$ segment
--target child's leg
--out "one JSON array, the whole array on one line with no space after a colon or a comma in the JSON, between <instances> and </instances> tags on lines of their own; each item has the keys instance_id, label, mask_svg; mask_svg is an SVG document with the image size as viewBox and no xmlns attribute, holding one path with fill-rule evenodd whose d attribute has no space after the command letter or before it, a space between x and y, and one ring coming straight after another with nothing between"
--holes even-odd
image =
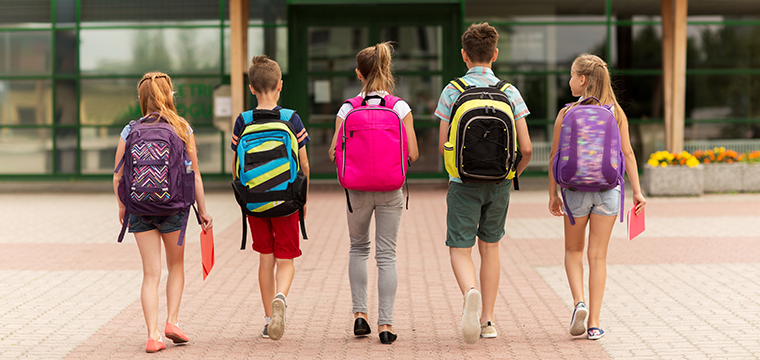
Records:
<instances>
[{"instance_id":1,"label":"child's leg","mask_svg":"<svg viewBox=\"0 0 760 360\"><path fill-rule=\"evenodd\" d=\"M178 313L183 292L185 278L184 277L184 246L178 246L177 244L180 231L176 231L171 233L162 234L165 250L166 248L166 257L168 276L166 286L167 308L167 322L174 324L178 324Z\"/></svg>"},{"instance_id":2,"label":"child's leg","mask_svg":"<svg viewBox=\"0 0 760 360\"><path fill-rule=\"evenodd\" d=\"M348 190L353 212L346 210L348 227L350 240L349 277L352 299L352 310L355 316L367 317L368 310L367 303L367 295L368 277L367 260L370 254L371 246L369 235L369 229L371 218L374 210L373 193Z\"/></svg>"},{"instance_id":3,"label":"child's leg","mask_svg":"<svg viewBox=\"0 0 760 360\"><path fill-rule=\"evenodd\" d=\"M376 248L375 257L378 269L378 320L379 332L386 331L392 331L393 313L398 283L398 278L396 260L396 247L398 234L403 207L403 195L400 189L398 191L376 194L379 200L375 210L376 234L375 244Z\"/></svg>"},{"instance_id":4,"label":"child's leg","mask_svg":"<svg viewBox=\"0 0 760 360\"><path fill-rule=\"evenodd\" d=\"M287 297L290 288L294 277L294 259L279 259L275 258L276 268L276 293L281 293Z\"/></svg>"},{"instance_id":5,"label":"child's leg","mask_svg":"<svg viewBox=\"0 0 760 360\"><path fill-rule=\"evenodd\" d=\"M272 312L271 304L276 294L275 269L276 260L273 254L268 254L260 253L258 277L260 286L260 291L266 317L270 317Z\"/></svg>"},{"instance_id":6,"label":"child's leg","mask_svg":"<svg viewBox=\"0 0 760 360\"><path fill-rule=\"evenodd\" d=\"M574 217L576 225L571 225L567 216L564 217L565 249L565 268L570 288L573 298L573 307L579 302L584 301L583 272L583 254L585 246L585 240L586 226L590 216Z\"/></svg>"},{"instance_id":7,"label":"child's leg","mask_svg":"<svg viewBox=\"0 0 760 360\"><path fill-rule=\"evenodd\" d=\"M482 299L482 310L480 320L481 324L490 321L494 321L494 311L495 303L498 292L500 277L500 269L499 242L491 243L479 240L478 245L481 259L480 274L480 279Z\"/></svg>"},{"instance_id":8,"label":"child's leg","mask_svg":"<svg viewBox=\"0 0 760 360\"><path fill-rule=\"evenodd\" d=\"M136 242L141 256L143 268L143 279L141 291L141 302L148 331L149 339L158 340L161 336L158 326L158 287L161 276L161 243L159 230L155 229L149 231L134 233Z\"/></svg>"},{"instance_id":9,"label":"child's leg","mask_svg":"<svg viewBox=\"0 0 760 360\"><path fill-rule=\"evenodd\" d=\"M453 271L461 291L462 291L463 295L467 293L470 289L476 287L477 283L475 266L471 256L471 252L472 248L463 248L449 247L450 253L450 259Z\"/></svg>"},{"instance_id":10,"label":"child's leg","mask_svg":"<svg viewBox=\"0 0 760 360\"><path fill-rule=\"evenodd\" d=\"M592 213L590 217L588 256L589 266L589 310L588 327L599 327L599 318L606 280L606 259L609 241L617 216L605 216Z\"/></svg>"}]
</instances>

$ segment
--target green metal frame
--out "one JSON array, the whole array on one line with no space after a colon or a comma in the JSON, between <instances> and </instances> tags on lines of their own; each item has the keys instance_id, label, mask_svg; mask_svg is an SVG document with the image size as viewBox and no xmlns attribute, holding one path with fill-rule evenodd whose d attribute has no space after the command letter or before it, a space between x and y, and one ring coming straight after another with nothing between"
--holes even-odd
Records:
<instances>
[{"instance_id":1,"label":"green metal frame","mask_svg":"<svg viewBox=\"0 0 760 360\"><path fill-rule=\"evenodd\" d=\"M438 14L439 20L446 23L443 46L442 70L435 72L398 71L396 75L440 75L444 80L460 75L465 69L458 52L460 34L471 22L464 22L465 0L287 0L288 23L250 23L248 27L285 27L289 29L288 56L291 62L290 73L283 76L292 86L285 87L282 96L296 108L308 106L308 101L304 95L306 81L310 75L339 75L343 73L307 72L297 70L300 63L305 61L305 50L296 45L306 43L302 22L327 25L335 25L338 20L350 25L356 25L359 20L352 20L360 7L393 8L393 16L386 19L391 23L419 25L431 20L427 16L423 19L407 15L413 11L421 11L427 14ZM220 64L219 69L206 74L171 74L176 78L219 79L221 84L229 84L229 74L225 70L225 30L229 28L229 21L225 20L225 0L219 0L219 19L202 24L88 26L81 21L81 0L75 0L75 25L59 25L56 20L57 0L50 0L50 24L44 24L30 28L12 27L0 27L0 33L45 31L51 33L50 50L53 61L49 73L38 75L1 75L0 80L49 80L51 88L51 112L55 114L58 97L56 93L56 81L73 79L76 83L77 118L75 124L57 124L54 115L49 124L35 125L0 125L0 129L50 129L52 147L51 155L53 174L0 174L0 180L46 180L52 178L60 180L77 179L101 179L110 178L109 174L82 174L81 129L93 127L119 129L124 125L83 125L80 118L81 80L90 79L137 79L143 74L108 74L96 75L82 74L80 70L81 54L77 54L75 74L62 74L56 69L55 60L57 51L56 34L60 31L75 31L77 43L82 30L109 29L179 29L210 28L219 29L219 44ZM608 59L612 48L612 26L657 26L662 23L658 20L617 20L612 17L612 0L605 0L605 10L600 15L603 19L591 21L490 21L490 24L499 26L600 25L606 27ZM77 129L76 174L61 174L58 166L57 133L67 129ZM686 75L760 75L760 68L686 68ZM711 25L732 26L760 26L760 20L736 20L706 21L688 21L689 26ZM732 118L728 119L685 119L686 124L699 123L720 123L753 124L760 123L760 118ZM569 69L532 71L501 71L496 75L505 76L525 75L532 76L561 75L568 73ZM611 69L613 75L646 76L662 75L662 69ZM225 179L230 176L224 172L225 159L229 156L224 135L220 131L222 163L217 173L204 173L204 177ZM663 124L663 119L645 118L639 119L632 118L628 120L632 124ZM552 125L554 118L541 119L531 118L530 125ZM413 174L421 178L440 178L443 173ZM417 122L416 128L438 127L435 122ZM307 125L314 128L331 127L330 124L311 124ZM193 125L199 129L212 129L213 125ZM368 19L362 19L363 26Z\"/></svg>"}]
</instances>

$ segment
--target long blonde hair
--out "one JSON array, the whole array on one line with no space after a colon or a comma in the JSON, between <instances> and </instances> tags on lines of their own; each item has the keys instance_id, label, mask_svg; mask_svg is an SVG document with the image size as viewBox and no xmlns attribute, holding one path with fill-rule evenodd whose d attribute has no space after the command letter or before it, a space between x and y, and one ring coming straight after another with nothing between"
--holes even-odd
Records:
<instances>
[{"instance_id":1,"label":"long blonde hair","mask_svg":"<svg viewBox=\"0 0 760 360\"><path fill-rule=\"evenodd\" d=\"M159 72L149 72L144 75L138 84L138 91L141 110L144 117L150 114L155 113L164 118L172 127L180 138L188 147L188 151L192 151L188 143L189 139L189 125L185 119L178 115L173 99L173 88L171 80L167 74Z\"/></svg>"},{"instance_id":2,"label":"long blonde hair","mask_svg":"<svg viewBox=\"0 0 760 360\"><path fill-rule=\"evenodd\" d=\"M589 54L581 54L573 61L572 68L577 76L586 76L587 84L582 95L583 99L572 106L582 103L589 103L585 98L592 97L598 98L602 105L614 104L615 117L619 126L621 125L624 114L617 100L613 90L607 64L602 59L595 55Z\"/></svg>"},{"instance_id":3,"label":"long blonde hair","mask_svg":"<svg viewBox=\"0 0 760 360\"><path fill-rule=\"evenodd\" d=\"M370 47L365 48L358 53L356 58L357 62L357 68L365 80L362 91L366 94L375 91L385 91L392 95L395 88L395 81L392 72L391 58L392 56L392 47L390 42L383 42Z\"/></svg>"}]
</instances>

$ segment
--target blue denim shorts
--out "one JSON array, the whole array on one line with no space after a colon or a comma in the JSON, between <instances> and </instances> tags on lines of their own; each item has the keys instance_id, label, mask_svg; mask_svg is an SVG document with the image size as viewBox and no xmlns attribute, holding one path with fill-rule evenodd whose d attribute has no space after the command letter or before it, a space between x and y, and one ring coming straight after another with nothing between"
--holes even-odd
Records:
<instances>
[{"instance_id":1,"label":"blue denim shorts","mask_svg":"<svg viewBox=\"0 0 760 360\"><path fill-rule=\"evenodd\" d=\"M160 233L169 233L181 230L184 217L184 211L181 211L180 213L168 216L141 216L133 214L129 214L129 233L138 233L158 229Z\"/></svg>"},{"instance_id":2,"label":"blue denim shorts","mask_svg":"<svg viewBox=\"0 0 760 360\"><path fill-rule=\"evenodd\" d=\"M620 208L621 193L620 186L604 191L591 192L577 191L572 191L567 189L563 189L567 207L566 211L570 211L574 218L586 216L592 213L604 216L614 216L618 215Z\"/></svg>"}]
</instances>

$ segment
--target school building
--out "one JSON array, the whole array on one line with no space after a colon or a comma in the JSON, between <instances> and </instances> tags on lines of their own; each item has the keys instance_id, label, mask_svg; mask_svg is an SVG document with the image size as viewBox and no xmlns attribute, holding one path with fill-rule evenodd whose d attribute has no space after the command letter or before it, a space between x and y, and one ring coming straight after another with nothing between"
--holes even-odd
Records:
<instances>
[{"instance_id":1,"label":"school building","mask_svg":"<svg viewBox=\"0 0 760 360\"><path fill-rule=\"evenodd\" d=\"M618 97L629 118L632 140L641 165L653 150L727 144L741 150L757 146L760 136L760 1L754 0L283 0L0 0L0 180L29 180L110 179L119 132L129 120L141 117L135 86L144 72L156 70L168 73L175 82L177 109L193 126L199 149L200 167L205 177L230 178L229 133L235 114L256 104L246 89L245 71L252 56L264 53L279 62L285 77L280 105L298 110L312 138L307 148L314 178L335 178L335 168L327 156L337 111L344 99L357 95L361 86L354 72L357 51L384 40L396 41L394 63L398 94L412 105L421 157L410 169L412 178L446 178L438 148L438 120L433 114L440 91L448 81L466 71L460 55L460 36L469 23L487 21L499 30L499 56L493 67L496 75L513 83L521 92L531 112L528 122L535 149L531 171L546 170L553 121L563 104L573 101L568 84L571 61L581 52L597 54L609 63Z\"/></svg>"}]
</instances>

